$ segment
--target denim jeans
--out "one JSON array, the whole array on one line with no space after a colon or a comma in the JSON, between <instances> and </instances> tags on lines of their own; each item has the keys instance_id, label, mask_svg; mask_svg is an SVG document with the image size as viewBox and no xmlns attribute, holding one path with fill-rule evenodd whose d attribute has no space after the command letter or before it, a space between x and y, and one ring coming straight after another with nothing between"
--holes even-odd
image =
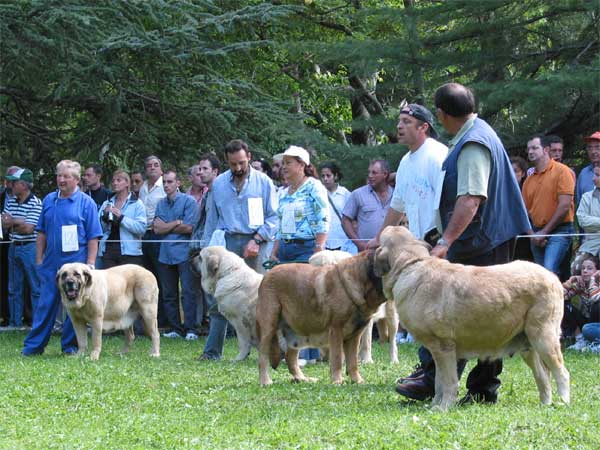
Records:
<instances>
[{"instance_id":1,"label":"denim jeans","mask_svg":"<svg viewBox=\"0 0 600 450\"><path fill-rule=\"evenodd\" d=\"M584 325L582 329L582 333L586 341L600 343L600 323L589 323Z\"/></svg>"},{"instance_id":2,"label":"denim jeans","mask_svg":"<svg viewBox=\"0 0 600 450\"><path fill-rule=\"evenodd\" d=\"M36 244L33 242L23 245L11 244L9 248L9 259L10 273L8 286L9 290L9 304L10 318L9 325L19 327L23 325L22 319L23 315L25 278L30 286L31 295L32 317L38 302L40 295L40 282L37 270L35 266Z\"/></svg>"},{"instance_id":3,"label":"denim jeans","mask_svg":"<svg viewBox=\"0 0 600 450\"><path fill-rule=\"evenodd\" d=\"M193 289L193 275L188 260L178 264L167 264L159 263L159 278L163 292L164 306L167 321L170 328L182 335L194 330L196 317L196 295ZM181 304L183 308L184 320L182 324L180 312L179 286L180 280L182 289Z\"/></svg>"},{"instance_id":4,"label":"denim jeans","mask_svg":"<svg viewBox=\"0 0 600 450\"><path fill-rule=\"evenodd\" d=\"M574 233L574 228L572 223L567 223L559 226L554 229L551 236L547 239L545 247L538 247L531 242L530 244L535 263L543 266L557 275L560 275L560 269L561 263L567 252L572 241L572 237L563 235ZM539 231L535 227L533 231Z\"/></svg>"},{"instance_id":5,"label":"denim jeans","mask_svg":"<svg viewBox=\"0 0 600 450\"><path fill-rule=\"evenodd\" d=\"M313 255L315 246L315 239L307 240L301 243L286 243L282 240L279 240L279 244L277 256L280 262L284 263L288 262L307 263L311 256Z\"/></svg>"}]
</instances>

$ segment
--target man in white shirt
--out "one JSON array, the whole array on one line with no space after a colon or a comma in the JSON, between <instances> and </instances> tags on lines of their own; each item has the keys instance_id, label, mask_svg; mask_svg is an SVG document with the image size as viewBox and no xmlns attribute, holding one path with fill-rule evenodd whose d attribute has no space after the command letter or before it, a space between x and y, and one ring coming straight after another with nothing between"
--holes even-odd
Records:
<instances>
[{"instance_id":1,"label":"man in white shirt","mask_svg":"<svg viewBox=\"0 0 600 450\"><path fill-rule=\"evenodd\" d=\"M400 163L396 175L396 183L390 206L381 229L376 238L369 243L369 247L379 246L378 239L381 232L387 226L400 224L403 220L408 219L408 227L415 237L419 239L424 239L434 233L436 228L436 215L443 178L441 172L442 164L448 153L448 147L436 140L437 134L432 125L433 121L433 115L429 110L419 104L410 104L402 109L397 127L398 142L408 147L409 152L405 154Z\"/></svg>"}]
</instances>

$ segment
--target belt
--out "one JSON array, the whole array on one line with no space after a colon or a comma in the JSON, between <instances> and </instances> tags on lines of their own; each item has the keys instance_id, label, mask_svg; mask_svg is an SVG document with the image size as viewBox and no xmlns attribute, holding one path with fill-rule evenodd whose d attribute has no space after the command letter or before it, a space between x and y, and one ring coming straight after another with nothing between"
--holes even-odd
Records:
<instances>
[{"instance_id":1,"label":"belt","mask_svg":"<svg viewBox=\"0 0 600 450\"><path fill-rule=\"evenodd\" d=\"M16 246L21 246L30 244L34 244L36 242L34 241L13 241L12 244Z\"/></svg>"},{"instance_id":2,"label":"belt","mask_svg":"<svg viewBox=\"0 0 600 450\"><path fill-rule=\"evenodd\" d=\"M282 239L284 243L289 244L305 244L303 243L314 241L314 239Z\"/></svg>"}]
</instances>

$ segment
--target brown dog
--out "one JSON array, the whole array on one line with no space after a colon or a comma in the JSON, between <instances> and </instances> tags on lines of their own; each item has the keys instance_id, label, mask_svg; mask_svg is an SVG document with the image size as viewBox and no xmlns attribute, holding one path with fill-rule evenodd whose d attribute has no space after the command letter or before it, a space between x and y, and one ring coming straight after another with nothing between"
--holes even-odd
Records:
<instances>
[{"instance_id":1,"label":"brown dog","mask_svg":"<svg viewBox=\"0 0 600 450\"><path fill-rule=\"evenodd\" d=\"M88 340L86 324L90 324L92 331L92 349L89 359L98 360L101 351L102 341L102 331L125 330L125 341L122 353L127 353L134 338L133 324L136 319L141 316L147 333L151 336L152 342L151 356L159 357L159 336L157 324L158 294L158 287L156 279L152 273L142 267L130 264L118 266L104 270L94 270L82 263L69 263L62 266L56 278L62 302L72 321L78 344L78 354L86 353Z\"/></svg>"},{"instance_id":2,"label":"brown dog","mask_svg":"<svg viewBox=\"0 0 600 450\"><path fill-rule=\"evenodd\" d=\"M385 300L381 287L381 279L374 276L372 268L372 254L363 253L332 265L320 267L307 264L288 264L277 266L265 275L259 289L256 318L259 341L259 379L261 385L272 384L268 371L269 358L273 368L278 367L280 356L277 334L281 332L287 343L286 362L295 382L314 381L304 375L298 365L298 352L300 348L328 346L330 350L330 370L332 383L343 383L342 368L342 359L345 352L348 373L353 381L359 383L363 381L358 371L358 345L360 336L371 317Z\"/></svg>"},{"instance_id":3,"label":"brown dog","mask_svg":"<svg viewBox=\"0 0 600 450\"><path fill-rule=\"evenodd\" d=\"M388 227L382 232L375 258L375 272L383 277L385 295L395 300L401 322L414 337L430 350L436 365L435 394L433 404L444 410L453 405L457 397L458 384L456 364L458 359L498 359L505 355L520 353L533 372L542 404L550 404L552 399L549 372L554 376L558 386L558 393L563 402L569 403L569 375L564 366L560 345L560 326L563 313L563 288L557 277L539 265L522 261L487 267L466 266L430 256L428 243L416 240L405 227Z\"/></svg>"}]
</instances>

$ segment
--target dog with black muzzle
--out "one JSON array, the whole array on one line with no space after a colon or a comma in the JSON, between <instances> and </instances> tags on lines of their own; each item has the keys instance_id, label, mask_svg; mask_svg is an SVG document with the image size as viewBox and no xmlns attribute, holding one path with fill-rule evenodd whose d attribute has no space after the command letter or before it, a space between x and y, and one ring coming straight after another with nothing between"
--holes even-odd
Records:
<instances>
[{"instance_id":1,"label":"dog with black muzzle","mask_svg":"<svg viewBox=\"0 0 600 450\"><path fill-rule=\"evenodd\" d=\"M158 295L158 287L156 279L152 273L140 266L128 264L104 270L95 270L83 263L69 263L63 265L57 273L56 279L62 302L73 324L79 349L78 354L84 354L87 350L87 323L92 327L92 349L89 359L98 360L101 351L102 341L102 331L111 331L123 329L125 333L125 342L121 353L127 353L134 338L133 324L136 319L141 316L146 331L152 341L151 357L160 357L160 341L157 323Z\"/></svg>"}]
</instances>

